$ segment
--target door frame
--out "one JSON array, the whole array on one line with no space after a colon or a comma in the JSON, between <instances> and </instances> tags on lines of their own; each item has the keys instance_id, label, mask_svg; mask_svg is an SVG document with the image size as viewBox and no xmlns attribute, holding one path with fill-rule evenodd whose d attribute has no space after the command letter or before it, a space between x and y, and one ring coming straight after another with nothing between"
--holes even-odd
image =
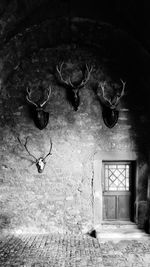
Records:
<instances>
[{"instance_id":1,"label":"door frame","mask_svg":"<svg viewBox=\"0 0 150 267\"><path fill-rule=\"evenodd\" d=\"M136 152L132 151L127 151L123 152L117 151L98 151L94 153L93 164L93 186L92 190L93 194L93 218L94 228L98 227L102 224L103 220L103 208L102 204L103 198L102 200L103 194L102 190L103 188L103 181L102 177L103 173L103 161L132 161L136 162L135 183L135 189L134 218L134 222L137 222L138 216L138 204L137 206L138 200L138 196L137 192L138 188L138 160Z\"/></svg>"},{"instance_id":2,"label":"door frame","mask_svg":"<svg viewBox=\"0 0 150 267\"><path fill-rule=\"evenodd\" d=\"M130 201L129 199L130 204L128 208L129 214L129 218L123 219L121 220L126 221L134 221L133 215L134 211L135 193L135 172L136 170L135 161L131 160L124 161L120 160L112 160L107 161L103 160L102 163L102 185L104 186L102 189L102 211L103 221L118 221L120 220L116 218L112 219L108 219L104 218L104 199L106 195L111 196L115 196L115 207L117 210L115 210L115 214L117 218L118 217L118 198L121 194L121 196L125 196L125 195L129 196ZM105 164L114 165L123 164L127 164L130 166L129 169L129 190L125 191L112 191L106 190L105 192L105 176L104 172ZM133 175L134 180L131 180L131 178Z\"/></svg>"}]
</instances>

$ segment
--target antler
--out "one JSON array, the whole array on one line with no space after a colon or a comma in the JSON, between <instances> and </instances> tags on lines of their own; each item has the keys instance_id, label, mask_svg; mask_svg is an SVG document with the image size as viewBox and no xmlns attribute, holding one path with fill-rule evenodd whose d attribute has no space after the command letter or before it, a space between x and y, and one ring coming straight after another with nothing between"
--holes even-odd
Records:
<instances>
[{"instance_id":1,"label":"antler","mask_svg":"<svg viewBox=\"0 0 150 267\"><path fill-rule=\"evenodd\" d=\"M51 86L49 86L49 88L47 90L47 98L41 105L40 103L40 107L43 107L49 99L51 94Z\"/></svg>"},{"instance_id":2,"label":"antler","mask_svg":"<svg viewBox=\"0 0 150 267\"><path fill-rule=\"evenodd\" d=\"M122 79L119 80L121 81L123 85L123 87L121 93L118 92L116 96L116 100L114 104L114 106L117 106L119 102L119 101L124 94L124 91L126 82L125 81L124 83Z\"/></svg>"},{"instance_id":3,"label":"antler","mask_svg":"<svg viewBox=\"0 0 150 267\"><path fill-rule=\"evenodd\" d=\"M73 88L76 87L81 88L85 86L85 85L88 81L90 77L90 75L93 69L93 67L90 67L90 69L86 63L86 70L84 72L84 77L81 82L80 84L76 85L73 84L70 77L69 76L68 80L64 80L64 78L62 76L62 68L64 64L64 62L62 62L59 68L57 64L56 69L59 75L61 82L66 85ZM87 70L87 75L85 75L85 74Z\"/></svg>"},{"instance_id":4,"label":"antler","mask_svg":"<svg viewBox=\"0 0 150 267\"><path fill-rule=\"evenodd\" d=\"M117 105L119 101L124 94L124 91L126 82L125 81L124 83L122 79L119 80L121 81L123 85L123 87L121 93L117 93L116 96L116 100L114 104L113 101L114 100L113 98L111 102L111 98L109 99L105 96L104 87L104 85L107 83L105 82L102 84L100 81L98 87L100 85L102 89L103 97L106 101L110 104L111 108L115 108Z\"/></svg>"},{"instance_id":5,"label":"antler","mask_svg":"<svg viewBox=\"0 0 150 267\"><path fill-rule=\"evenodd\" d=\"M50 148L48 154L43 158L44 162L46 158L50 155L53 155L51 154L52 146L52 142L50 137Z\"/></svg>"},{"instance_id":6,"label":"antler","mask_svg":"<svg viewBox=\"0 0 150 267\"><path fill-rule=\"evenodd\" d=\"M63 61L60 65L60 68L57 64L56 69L59 75L60 79L63 84L70 85L71 82L70 79L68 81L64 80L61 73L62 73L62 67L64 64L64 63Z\"/></svg>"},{"instance_id":7,"label":"antler","mask_svg":"<svg viewBox=\"0 0 150 267\"><path fill-rule=\"evenodd\" d=\"M28 95L26 97L27 101L36 106L37 107L39 106L34 102L31 100L31 93L32 93L28 87L27 87L26 91Z\"/></svg>"},{"instance_id":8,"label":"antler","mask_svg":"<svg viewBox=\"0 0 150 267\"><path fill-rule=\"evenodd\" d=\"M90 69L86 63L86 69L84 75L85 77L84 78L79 85L80 88L84 86L85 86L85 85L88 81L90 77L90 75L93 69L93 66L90 67ZM86 71L87 69L87 75L85 75Z\"/></svg>"},{"instance_id":9,"label":"antler","mask_svg":"<svg viewBox=\"0 0 150 267\"><path fill-rule=\"evenodd\" d=\"M124 95L124 91L126 83L125 81L124 83L122 79L119 80L122 82L123 86L121 94L119 99Z\"/></svg>"},{"instance_id":10,"label":"antler","mask_svg":"<svg viewBox=\"0 0 150 267\"><path fill-rule=\"evenodd\" d=\"M104 82L104 85L100 82L99 81L98 87L100 85L102 90L103 96L104 99L108 102L109 102L110 105L112 105L112 104L111 100L106 97L105 96L104 87L105 83L106 85L106 82Z\"/></svg>"},{"instance_id":11,"label":"antler","mask_svg":"<svg viewBox=\"0 0 150 267\"><path fill-rule=\"evenodd\" d=\"M17 137L17 138L20 143L20 144L24 146L29 155L33 157L35 160L36 163L38 159L33 155L31 154L27 147L27 144L29 137L30 136L26 137L26 139L25 144L22 144L22 143L19 137Z\"/></svg>"}]
</instances>

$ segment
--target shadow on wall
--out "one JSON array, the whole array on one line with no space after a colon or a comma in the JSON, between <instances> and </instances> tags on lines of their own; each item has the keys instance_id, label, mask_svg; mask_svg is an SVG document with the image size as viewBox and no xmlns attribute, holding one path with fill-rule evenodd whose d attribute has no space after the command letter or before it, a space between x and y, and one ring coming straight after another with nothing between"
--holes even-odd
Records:
<instances>
[{"instance_id":1,"label":"shadow on wall","mask_svg":"<svg viewBox=\"0 0 150 267\"><path fill-rule=\"evenodd\" d=\"M118 61L118 66L121 72L125 78L126 84L126 92L125 101L126 105L129 109L130 120L132 127L130 131L136 146L136 150L142 160L148 161L150 145L150 129L149 125L150 121L150 108L149 101L150 93L149 89L150 85L150 77L149 73L150 65L150 56L144 48L135 40L125 32L116 29L114 36L112 36L112 48L113 56L117 55L116 56Z\"/></svg>"}]
</instances>

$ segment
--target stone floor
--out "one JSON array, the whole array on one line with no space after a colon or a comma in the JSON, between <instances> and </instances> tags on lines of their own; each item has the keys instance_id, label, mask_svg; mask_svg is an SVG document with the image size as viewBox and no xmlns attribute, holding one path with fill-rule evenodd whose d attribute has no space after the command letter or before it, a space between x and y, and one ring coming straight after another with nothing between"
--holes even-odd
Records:
<instances>
[{"instance_id":1,"label":"stone floor","mask_svg":"<svg viewBox=\"0 0 150 267\"><path fill-rule=\"evenodd\" d=\"M105 239L104 234L102 239L101 237L95 238L88 235L68 235L53 234L49 235L34 235L0 236L0 267L38 267L100 267L104 266L111 267L109 266L122 267L150 267L150 241L149 237L145 238L139 237L133 240L131 239L117 239L109 238Z\"/></svg>"}]
</instances>

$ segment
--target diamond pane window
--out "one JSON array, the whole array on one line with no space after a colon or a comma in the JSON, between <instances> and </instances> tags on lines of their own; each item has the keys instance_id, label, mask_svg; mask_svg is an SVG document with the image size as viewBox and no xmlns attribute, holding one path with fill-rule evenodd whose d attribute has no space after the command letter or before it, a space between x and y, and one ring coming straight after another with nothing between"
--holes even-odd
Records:
<instances>
[{"instance_id":1,"label":"diamond pane window","mask_svg":"<svg viewBox=\"0 0 150 267\"><path fill-rule=\"evenodd\" d=\"M130 167L129 169L130 164L128 163L118 163L114 164L114 162L112 163L105 163L104 166L105 187L105 190L108 191L129 191L129 173Z\"/></svg>"}]
</instances>

